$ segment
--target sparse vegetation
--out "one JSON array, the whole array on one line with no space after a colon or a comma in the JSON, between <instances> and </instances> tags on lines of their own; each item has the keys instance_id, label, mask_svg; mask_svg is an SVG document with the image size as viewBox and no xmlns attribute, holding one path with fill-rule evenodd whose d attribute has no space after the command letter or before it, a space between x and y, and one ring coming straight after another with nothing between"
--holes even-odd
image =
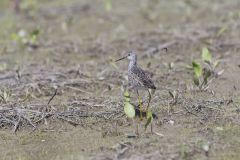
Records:
<instances>
[{"instance_id":1,"label":"sparse vegetation","mask_svg":"<svg viewBox=\"0 0 240 160\"><path fill-rule=\"evenodd\" d=\"M218 60L214 61L212 57L212 55L208 49L204 47L202 50L202 59L203 63L202 65L199 63L195 61L192 61L192 65L190 66L188 66L188 68L193 70L193 81L196 86L201 90L206 90L208 89L210 84L213 80L215 78L219 76L223 73L224 70L218 71L216 70L217 66L218 68L219 62Z\"/></svg>"},{"instance_id":2,"label":"sparse vegetation","mask_svg":"<svg viewBox=\"0 0 240 160\"><path fill-rule=\"evenodd\" d=\"M18 33L13 33L11 36L12 40L16 41L18 43L24 47L26 46L30 48L35 49L38 47L38 38L40 31L37 29L35 29L29 33L28 33L24 30L22 29L17 32Z\"/></svg>"},{"instance_id":3,"label":"sparse vegetation","mask_svg":"<svg viewBox=\"0 0 240 160\"><path fill-rule=\"evenodd\" d=\"M127 117L131 119L138 118L140 118L140 122L144 119L146 119L146 122L144 126L145 130L145 132L148 126L152 121L153 119L153 115L151 111L151 109L150 109L147 111L145 111L141 110L139 106L135 106L135 108L130 102L130 96L127 90L126 92L125 90L124 95L125 99L124 106L124 111ZM136 114L136 110L139 110L139 114Z\"/></svg>"},{"instance_id":4,"label":"sparse vegetation","mask_svg":"<svg viewBox=\"0 0 240 160\"><path fill-rule=\"evenodd\" d=\"M1 101L0 102L7 103L11 95L10 91L5 89L3 89L0 91L0 95Z\"/></svg>"}]
</instances>

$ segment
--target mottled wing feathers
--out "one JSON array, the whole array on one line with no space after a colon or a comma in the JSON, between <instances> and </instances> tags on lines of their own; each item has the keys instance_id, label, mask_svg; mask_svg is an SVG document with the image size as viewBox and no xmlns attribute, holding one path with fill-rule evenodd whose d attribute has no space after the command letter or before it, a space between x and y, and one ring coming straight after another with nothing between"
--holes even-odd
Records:
<instances>
[{"instance_id":1,"label":"mottled wing feathers","mask_svg":"<svg viewBox=\"0 0 240 160\"><path fill-rule=\"evenodd\" d=\"M140 68L136 66L132 67L128 72L130 73L128 73L129 81L130 85L137 87L137 86L140 87L144 87L152 89L156 89L156 88L153 82L147 74Z\"/></svg>"}]
</instances>

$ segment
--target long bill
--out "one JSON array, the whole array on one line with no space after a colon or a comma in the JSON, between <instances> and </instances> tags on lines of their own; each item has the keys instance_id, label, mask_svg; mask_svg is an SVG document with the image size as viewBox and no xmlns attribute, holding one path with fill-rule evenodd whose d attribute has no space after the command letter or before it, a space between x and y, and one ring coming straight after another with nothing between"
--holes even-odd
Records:
<instances>
[{"instance_id":1,"label":"long bill","mask_svg":"<svg viewBox=\"0 0 240 160\"><path fill-rule=\"evenodd\" d=\"M123 57L119 59L115 60L115 62L122 60L128 57L129 56L124 56L126 57Z\"/></svg>"}]
</instances>

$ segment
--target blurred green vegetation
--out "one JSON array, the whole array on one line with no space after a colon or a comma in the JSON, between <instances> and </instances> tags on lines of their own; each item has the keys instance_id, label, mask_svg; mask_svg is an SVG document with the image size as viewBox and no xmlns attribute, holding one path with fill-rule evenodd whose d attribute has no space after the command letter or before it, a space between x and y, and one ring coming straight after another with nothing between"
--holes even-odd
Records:
<instances>
[{"instance_id":1,"label":"blurred green vegetation","mask_svg":"<svg viewBox=\"0 0 240 160\"><path fill-rule=\"evenodd\" d=\"M9 0L1 0L0 3L0 11L2 11L8 8L9 6L10 8L10 5L11 1Z\"/></svg>"}]
</instances>

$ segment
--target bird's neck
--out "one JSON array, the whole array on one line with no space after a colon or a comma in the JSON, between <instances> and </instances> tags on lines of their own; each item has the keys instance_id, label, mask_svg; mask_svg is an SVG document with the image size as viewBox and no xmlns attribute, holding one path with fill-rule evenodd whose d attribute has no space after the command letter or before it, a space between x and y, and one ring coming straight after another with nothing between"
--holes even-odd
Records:
<instances>
[{"instance_id":1,"label":"bird's neck","mask_svg":"<svg viewBox=\"0 0 240 160\"><path fill-rule=\"evenodd\" d=\"M135 60L131 60L129 63L128 69L131 69L132 67L137 65L137 62Z\"/></svg>"}]
</instances>

